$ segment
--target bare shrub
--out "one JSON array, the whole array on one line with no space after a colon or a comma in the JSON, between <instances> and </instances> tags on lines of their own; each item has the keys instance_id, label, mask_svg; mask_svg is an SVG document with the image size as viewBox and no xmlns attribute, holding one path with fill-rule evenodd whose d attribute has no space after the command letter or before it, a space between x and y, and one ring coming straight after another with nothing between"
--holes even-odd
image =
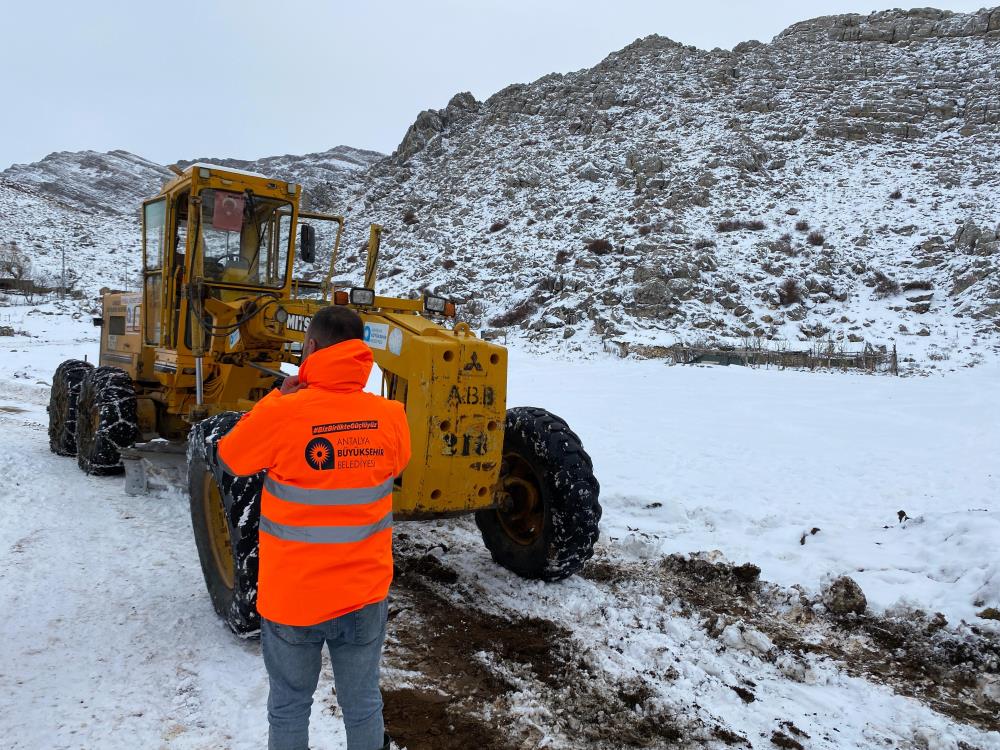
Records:
<instances>
[{"instance_id":1,"label":"bare shrub","mask_svg":"<svg viewBox=\"0 0 1000 750\"><path fill-rule=\"evenodd\" d=\"M519 324L525 320L537 310L537 303L531 298L527 298L506 312L491 319L488 324L492 327L507 327Z\"/></svg>"},{"instance_id":2,"label":"bare shrub","mask_svg":"<svg viewBox=\"0 0 1000 750\"><path fill-rule=\"evenodd\" d=\"M787 256L793 256L797 255L797 252L793 246L791 240L791 236L786 234L774 241L767 243L768 247L774 251L779 252Z\"/></svg>"},{"instance_id":3,"label":"bare shrub","mask_svg":"<svg viewBox=\"0 0 1000 750\"><path fill-rule=\"evenodd\" d=\"M601 238L589 240L586 244L587 249L598 255L604 255L610 253L613 249L613 245L609 240Z\"/></svg>"},{"instance_id":4,"label":"bare shrub","mask_svg":"<svg viewBox=\"0 0 1000 750\"><path fill-rule=\"evenodd\" d=\"M777 287L779 301L782 306L788 306L802 301L802 294L797 280L790 277L784 279Z\"/></svg>"},{"instance_id":5,"label":"bare shrub","mask_svg":"<svg viewBox=\"0 0 1000 750\"><path fill-rule=\"evenodd\" d=\"M933 290L933 283L929 281L919 280L917 281L913 281L905 282L901 287L904 292L917 290L922 291L928 291Z\"/></svg>"},{"instance_id":6,"label":"bare shrub","mask_svg":"<svg viewBox=\"0 0 1000 750\"><path fill-rule=\"evenodd\" d=\"M454 268L457 264L455 260L450 258L448 258L441 261L441 266L446 270L450 270Z\"/></svg>"},{"instance_id":7,"label":"bare shrub","mask_svg":"<svg viewBox=\"0 0 1000 750\"><path fill-rule=\"evenodd\" d=\"M555 264L560 265L565 264L572 256L572 252L564 250L559 250L555 257Z\"/></svg>"},{"instance_id":8,"label":"bare shrub","mask_svg":"<svg viewBox=\"0 0 1000 750\"><path fill-rule=\"evenodd\" d=\"M20 282L30 279L32 266L31 260L15 241L0 244L0 277L11 279Z\"/></svg>"},{"instance_id":9,"label":"bare shrub","mask_svg":"<svg viewBox=\"0 0 1000 750\"><path fill-rule=\"evenodd\" d=\"M901 199L903 194L900 189L895 189L889 196L891 200L896 200Z\"/></svg>"},{"instance_id":10,"label":"bare shrub","mask_svg":"<svg viewBox=\"0 0 1000 750\"><path fill-rule=\"evenodd\" d=\"M537 221L533 218L528 218L526 222L526 226L531 226L535 224Z\"/></svg>"},{"instance_id":11,"label":"bare shrub","mask_svg":"<svg viewBox=\"0 0 1000 750\"><path fill-rule=\"evenodd\" d=\"M796 231L804 232L809 230L809 222L803 219L796 222L795 227Z\"/></svg>"},{"instance_id":12,"label":"bare shrub","mask_svg":"<svg viewBox=\"0 0 1000 750\"><path fill-rule=\"evenodd\" d=\"M402 220L405 225L414 225L419 223L419 219L417 217L416 211L412 208L406 210L403 215Z\"/></svg>"},{"instance_id":13,"label":"bare shrub","mask_svg":"<svg viewBox=\"0 0 1000 750\"><path fill-rule=\"evenodd\" d=\"M825 237L822 233L817 230L812 230L807 236L807 241L810 245L815 246L822 246L825 241Z\"/></svg>"},{"instance_id":14,"label":"bare shrub","mask_svg":"<svg viewBox=\"0 0 1000 750\"><path fill-rule=\"evenodd\" d=\"M881 299L899 293L900 287L898 282L880 270L876 270L866 279L866 283L874 288L875 297Z\"/></svg>"},{"instance_id":15,"label":"bare shrub","mask_svg":"<svg viewBox=\"0 0 1000 750\"><path fill-rule=\"evenodd\" d=\"M508 226L509 222L506 220L499 220L490 225L489 232L494 233L500 231Z\"/></svg>"},{"instance_id":16,"label":"bare shrub","mask_svg":"<svg viewBox=\"0 0 1000 750\"><path fill-rule=\"evenodd\" d=\"M640 236L646 236L650 234L653 230L652 225L646 224L638 227L637 231Z\"/></svg>"},{"instance_id":17,"label":"bare shrub","mask_svg":"<svg viewBox=\"0 0 1000 750\"><path fill-rule=\"evenodd\" d=\"M729 232L744 229L754 231L758 231L764 229L766 225L765 222L759 219L743 220L726 219L717 223L717 231L722 232Z\"/></svg>"}]
</instances>

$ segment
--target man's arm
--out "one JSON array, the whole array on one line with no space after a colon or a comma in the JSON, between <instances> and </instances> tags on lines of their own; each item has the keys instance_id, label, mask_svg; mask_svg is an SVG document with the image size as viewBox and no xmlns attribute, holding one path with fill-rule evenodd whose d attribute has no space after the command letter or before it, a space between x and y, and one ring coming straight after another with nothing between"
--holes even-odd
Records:
<instances>
[{"instance_id":1,"label":"man's arm","mask_svg":"<svg viewBox=\"0 0 1000 750\"><path fill-rule=\"evenodd\" d=\"M270 438L274 434L277 421L275 411L282 394L273 389L269 394L255 405L252 410L244 414L234 427L217 443L217 457L223 468L229 473L235 476L249 476L272 466L274 453Z\"/></svg>"}]
</instances>

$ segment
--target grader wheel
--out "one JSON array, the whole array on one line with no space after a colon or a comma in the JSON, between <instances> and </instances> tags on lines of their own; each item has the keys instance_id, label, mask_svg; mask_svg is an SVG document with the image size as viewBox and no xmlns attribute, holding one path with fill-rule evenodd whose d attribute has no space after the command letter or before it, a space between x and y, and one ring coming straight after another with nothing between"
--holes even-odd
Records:
<instances>
[{"instance_id":1,"label":"grader wheel","mask_svg":"<svg viewBox=\"0 0 1000 750\"><path fill-rule=\"evenodd\" d=\"M235 566L231 538L225 513L225 509L218 483L210 472L205 472L203 482L202 509L206 523L206 528L215 575L219 578L226 589L231 591L235 584Z\"/></svg>"},{"instance_id":2,"label":"grader wheel","mask_svg":"<svg viewBox=\"0 0 1000 750\"><path fill-rule=\"evenodd\" d=\"M132 380L124 370L112 367L98 367L87 372L81 383L76 413L76 452L79 467L88 474L103 475L121 474L124 470L120 452L134 443L139 436L137 404L135 390Z\"/></svg>"},{"instance_id":3,"label":"grader wheel","mask_svg":"<svg viewBox=\"0 0 1000 750\"><path fill-rule=\"evenodd\" d=\"M216 444L237 422L240 415L234 412L223 412L196 424L189 433L188 456L188 485L193 531L206 586L216 612L237 636L248 637L259 631L260 622L256 607L258 571L258 531L263 473L247 477L235 477L225 472L216 460Z\"/></svg>"},{"instance_id":4,"label":"grader wheel","mask_svg":"<svg viewBox=\"0 0 1000 750\"><path fill-rule=\"evenodd\" d=\"M53 378L48 409L50 450L57 455L66 456L75 456L77 451L76 438L77 404L83 379L92 368L92 364L78 360L66 360L57 367Z\"/></svg>"},{"instance_id":5,"label":"grader wheel","mask_svg":"<svg viewBox=\"0 0 1000 750\"><path fill-rule=\"evenodd\" d=\"M496 562L522 577L550 581L561 580L579 571L592 554L599 533L598 526L601 515L598 483L593 474L592 464L578 437L562 419L541 408L519 407L507 411L501 475L498 488L499 508L476 512L476 521L486 545Z\"/></svg>"}]
</instances>

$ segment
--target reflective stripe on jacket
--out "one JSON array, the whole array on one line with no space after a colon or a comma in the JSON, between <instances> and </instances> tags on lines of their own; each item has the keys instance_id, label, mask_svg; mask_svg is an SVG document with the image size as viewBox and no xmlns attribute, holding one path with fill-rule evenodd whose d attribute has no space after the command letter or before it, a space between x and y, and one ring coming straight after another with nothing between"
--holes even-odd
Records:
<instances>
[{"instance_id":1,"label":"reflective stripe on jacket","mask_svg":"<svg viewBox=\"0 0 1000 750\"><path fill-rule=\"evenodd\" d=\"M288 625L311 625L337 617L386 597L392 577L392 481L403 471L410 456L409 430L402 404L362 391L373 365L372 351L361 340L351 340L314 352L303 364L298 375L306 387L284 396L276 390L260 401L218 444L218 459L234 475L248 475L267 469L261 497L258 611L269 620Z\"/></svg>"}]
</instances>

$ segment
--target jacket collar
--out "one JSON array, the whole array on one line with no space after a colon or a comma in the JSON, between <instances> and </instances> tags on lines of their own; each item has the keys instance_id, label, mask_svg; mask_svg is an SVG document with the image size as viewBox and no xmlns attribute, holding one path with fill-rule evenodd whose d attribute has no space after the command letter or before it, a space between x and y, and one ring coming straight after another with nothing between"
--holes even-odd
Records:
<instances>
[{"instance_id":1,"label":"jacket collar","mask_svg":"<svg viewBox=\"0 0 1000 750\"><path fill-rule=\"evenodd\" d=\"M360 339L353 339L318 350L310 355L300 368L299 377L303 383L323 389L342 392L357 391L363 389L367 382L373 365L373 356L370 348Z\"/></svg>"}]
</instances>

